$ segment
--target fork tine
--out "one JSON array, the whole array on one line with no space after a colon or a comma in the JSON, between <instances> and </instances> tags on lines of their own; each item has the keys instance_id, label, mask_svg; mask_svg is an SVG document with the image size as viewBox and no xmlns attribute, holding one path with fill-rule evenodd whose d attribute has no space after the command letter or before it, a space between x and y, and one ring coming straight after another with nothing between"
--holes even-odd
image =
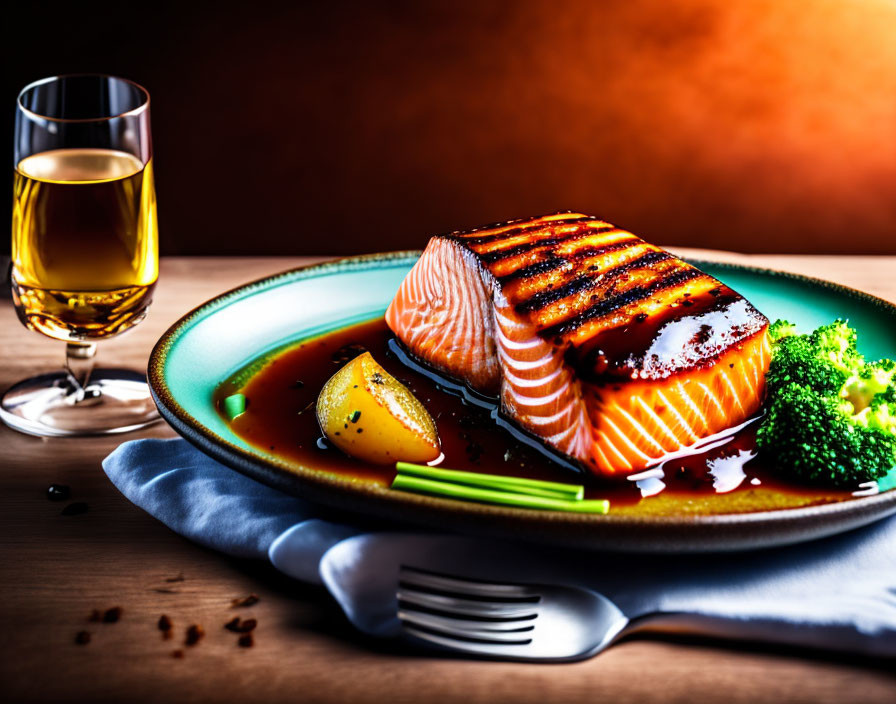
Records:
<instances>
[{"instance_id":1,"label":"fork tine","mask_svg":"<svg viewBox=\"0 0 896 704\"><path fill-rule=\"evenodd\" d=\"M528 648L531 641L521 641L508 643L486 642L479 642L459 639L420 629L406 623L402 623L403 629L406 634L429 643L441 646L453 651L495 657L513 657L516 648Z\"/></svg>"},{"instance_id":2,"label":"fork tine","mask_svg":"<svg viewBox=\"0 0 896 704\"><path fill-rule=\"evenodd\" d=\"M406 608L397 612L398 618L424 627L445 631L454 631L459 633L478 634L474 637L490 638L510 634L517 638L522 634L534 630L535 619L531 619L512 621L486 621L468 620L437 615Z\"/></svg>"},{"instance_id":3,"label":"fork tine","mask_svg":"<svg viewBox=\"0 0 896 704\"><path fill-rule=\"evenodd\" d=\"M539 595L531 589L522 585L504 584L475 580L462 579L430 572L423 571L410 567L402 566L399 575L400 580L414 586L424 587L432 589L476 596L509 597L523 598L538 597Z\"/></svg>"},{"instance_id":4,"label":"fork tine","mask_svg":"<svg viewBox=\"0 0 896 704\"><path fill-rule=\"evenodd\" d=\"M465 616L478 616L509 619L533 618L537 614L537 605L530 602L516 603L477 601L460 598L420 592L405 588L399 588L397 595L399 602L405 602L440 612Z\"/></svg>"},{"instance_id":5,"label":"fork tine","mask_svg":"<svg viewBox=\"0 0 896 704\"><path fill-rule=\"evenodd\" d=\"M493 631L481 628L477 629L457 628L451 625L451 619L431 619L425 614L404 612L404 617L399 613L403 626L408 627L418 626L427 631L440 635L468 641L473 640L497 644L516 644L521 645L531 643L532 639L531 634L532 627L530 626L528 631Z\"/></svg>"}]
</instances>

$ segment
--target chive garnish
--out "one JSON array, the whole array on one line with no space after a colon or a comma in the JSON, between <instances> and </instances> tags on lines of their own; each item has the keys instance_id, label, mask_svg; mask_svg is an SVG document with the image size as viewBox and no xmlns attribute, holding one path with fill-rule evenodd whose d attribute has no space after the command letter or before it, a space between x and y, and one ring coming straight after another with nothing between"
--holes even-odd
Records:
<instances>
[{"instance_id":1,"label":"chive garnish","mask_svg":"<svg viewBox=\"0 0 896 704\"><path fill-rule=\"evenodd\" d=\"M606 514L609 509L609 500L583 500L552 498L516 493L499 489L495 490L423 478L399 473L392 483L392 489L445 496L461 499L535 509L598 514Z\"/></svg>"},{"instance_id":2,"label":"chive garnish","mask_svg":"<svg viewBox=\"0 0 896 704\"><path fill-rule=\"evenodd\" d=\"M226 397L223 401L223 407L225 414L229 420L233 420L239 415L246 411L246 397L241 393L237 393Z\"/></svg>"},{"instance_id":3,"label":"chive garnish","mask_svg":"<svg viewBox=\"0 0 896 704\"><path fill-rule=\"evenodd\" d=\"M355 410L352 414L349 419L351 423L357 423L361 415L361 411L359 410Z\"/></svg>"},{"instance_id":4,"label":"chive garnish","mask_svg":"<svg viewBox=\"0 0 896 704\"><path fill-rule=\"evenodd\" d=\"M584 496L584 487L580 485L539 480L517 477L437 468L404 462L398 462L395 469L401 474L434 480L534 496L570 500L581 500Z\"/></svg>"}]
</instances>

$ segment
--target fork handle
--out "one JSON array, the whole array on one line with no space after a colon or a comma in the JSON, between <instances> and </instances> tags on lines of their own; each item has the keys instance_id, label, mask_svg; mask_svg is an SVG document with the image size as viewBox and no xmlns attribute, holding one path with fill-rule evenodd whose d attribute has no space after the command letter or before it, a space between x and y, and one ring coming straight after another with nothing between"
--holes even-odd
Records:
<instances>
[{"instance_id":1,"label":"fork handle","mask_svg":"<svg viewBox=\"0 0 896 704\"><path fill-rule=\"evenodd\" d=\"M681 635L691 635L729 640L763 642L789 646L867 653L874 656L889 657L893 656L892 645L887 646L887 639L872 637L858 630L853 622L825 623L783 620L779 615L736 617L729 614L698 613L681 611L648 613L631 619L617 638L640 632Z\"/></svg>"}]
</instances>

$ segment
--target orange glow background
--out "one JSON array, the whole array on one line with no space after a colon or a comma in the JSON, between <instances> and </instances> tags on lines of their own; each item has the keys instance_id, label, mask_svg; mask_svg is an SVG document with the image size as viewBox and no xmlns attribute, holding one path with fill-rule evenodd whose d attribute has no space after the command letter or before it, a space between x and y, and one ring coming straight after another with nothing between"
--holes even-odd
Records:
<instances>
[{"instance_id":1,"label":"orange glow background","mask_svg":"<svg viewBox=\"0 0 896 704\"><path fill-rule=\"evenodd\" d=\"M30 74L12 77L20 85L45 71L106 69L143 81L153 94L163 251L170 253L342 253L422 246L430 233L566 208L600 215L657 243L714 247L751 252L896 252L896 0L621 0L607 1L309 3L275 13L224 9L211 13L189 8L141 23L143 53L134 54L108 18L73 32L74 17L62 18L46 46L53 55L27 65Z\"/></svg>"}]
</instances>

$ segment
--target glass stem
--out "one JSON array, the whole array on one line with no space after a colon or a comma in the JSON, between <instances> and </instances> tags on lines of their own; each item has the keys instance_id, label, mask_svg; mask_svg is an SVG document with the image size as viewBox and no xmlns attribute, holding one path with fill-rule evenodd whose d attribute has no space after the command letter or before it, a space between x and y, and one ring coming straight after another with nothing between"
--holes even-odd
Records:
<instances>
[{"instance_id":1,"label":"glass stem","mask_svg":"<svg viewBox=\"0 0 896 704\"><path fill-rule=\"evenodd\" d=\"M95 360L96 348L96 343L68 342L66 348L66 360L65 365L71 385L70 402L79 403L91 398L91 394L86 391Z\"/></svg>"}]
</instances>

